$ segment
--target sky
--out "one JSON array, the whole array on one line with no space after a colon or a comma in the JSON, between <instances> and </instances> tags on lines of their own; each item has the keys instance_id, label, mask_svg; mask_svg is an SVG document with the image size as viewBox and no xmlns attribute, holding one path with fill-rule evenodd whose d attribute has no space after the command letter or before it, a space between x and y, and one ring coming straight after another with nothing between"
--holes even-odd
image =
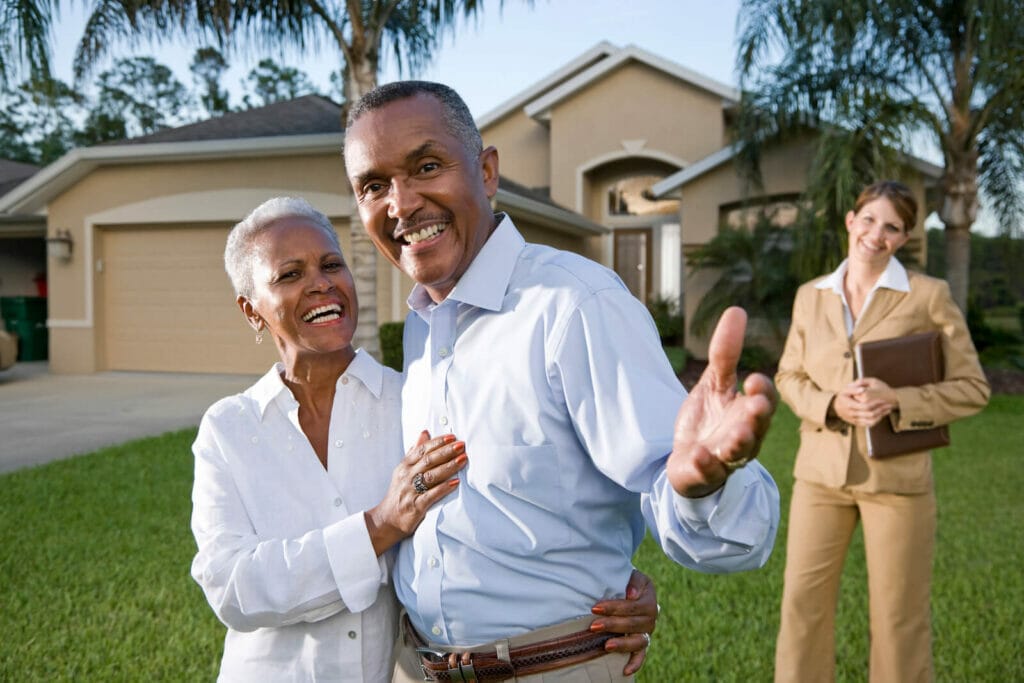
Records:
<instances>
[{"instance_id":1,"label":"sky","mask_svg":"<svg viewBox=\"0 0 1024 683\"><path fill-rule=\"evenodd\" d=\"M531 4L522 0L488 0L485 11L474 20L463 21L444 40L428 69L415 76L448 84L463 96L475 117L486 113L603 40L620 47L633 44L728 85L734 85L735 26L740 0L536 0ZM221 82L230 90L235 106L241 102L241 81L263 56L305 71L323 92L329 92L329 73L339 67L337 53L325 45L318 55L259 53L228 56L232 66ZM62 0L54 37L54 59L57 78L70 82L74 49L81 36L85 18L84 3ZM182 83L192 85L188 64L198 45L166 42L160 44L120 45L115 56L150 55L171 68ZM399 77L392 64L386 64L381 83Z\"/></svg>"}]
</instances>

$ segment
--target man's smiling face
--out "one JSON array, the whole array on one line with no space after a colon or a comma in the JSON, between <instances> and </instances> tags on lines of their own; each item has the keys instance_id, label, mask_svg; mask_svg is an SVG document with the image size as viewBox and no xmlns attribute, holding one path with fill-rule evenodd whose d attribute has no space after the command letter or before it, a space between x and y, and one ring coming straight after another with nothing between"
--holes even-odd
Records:
<instances>
[{"instance_id":1,"label":"man's smiling face","mask_svg":"<svg viewBox=\"0 0 1024 683\"><path fill-rule=\"evenodd\" d=\"M439 100L428 94L417 94L364 113L346 130L345 151L346 169L355 194L361 221L379 252L426 289L433 300L441 301L448 295L482 247L496 223L489 203L498 188L498 154L492 147L475 154L445 126L444 109Z\"/></svg>"}]
</instances>

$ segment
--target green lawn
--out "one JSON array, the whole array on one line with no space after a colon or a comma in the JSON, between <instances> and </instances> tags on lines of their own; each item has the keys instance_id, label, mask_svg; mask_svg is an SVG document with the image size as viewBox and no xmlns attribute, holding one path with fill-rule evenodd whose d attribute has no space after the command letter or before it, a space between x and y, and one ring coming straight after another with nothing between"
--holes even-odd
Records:
<instances>
[{"instance_id":1,"label":"green lawn","mask_svg":"<svg viewBox=\"0 0 1024 683\"><path fill-rule=\"evenodd\" d=\"M0 571L0 681L199 681L215 679L223 632L187 572L194 548L189 530L192 429L103 450L87 456L0 476L0 537L4 542ZM953 446L936 455L940 524L933 597L936 669L939 681L1024 681L1024 651L1019 645L1024 576L1018 556L1024 539L1023 397L997 396L982 415L953 426ZM663 614L641 681L770 681L784 553L782 528L774 556L762 571L732 576L705 576L670 565L649 542L641 550L636 562L656 579ZM840 604L839 673L843 681L866 681L867 625L862 546L858 542L851 551ZM773 427L762 460L780 483L786 517L797 422L783 407Z\"/></svg>"}]
</instances>

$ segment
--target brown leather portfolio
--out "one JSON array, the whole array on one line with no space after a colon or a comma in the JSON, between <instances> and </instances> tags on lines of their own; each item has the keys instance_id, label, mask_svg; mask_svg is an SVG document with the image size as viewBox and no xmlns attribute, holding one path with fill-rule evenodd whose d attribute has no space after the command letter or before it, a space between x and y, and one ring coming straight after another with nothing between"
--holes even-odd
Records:
<instances>
[{"instance_id":1,"label":"brown leather portfolio","mask_svg":"<svg viewBox=\"0 0 1024 683\"><path fill-rule=\"evenodd\" d=\"M855 349L857 363L858 377L876 377L892 387L919 386L943 381L944 375L944 366L941 334L936 331L858 344ZM922 451L949 445L950 440L947 426L907 430L895 432L888 416L867 430L867 442L869 455L873 457L893 456Z\"/></svg>"}]
</instances>

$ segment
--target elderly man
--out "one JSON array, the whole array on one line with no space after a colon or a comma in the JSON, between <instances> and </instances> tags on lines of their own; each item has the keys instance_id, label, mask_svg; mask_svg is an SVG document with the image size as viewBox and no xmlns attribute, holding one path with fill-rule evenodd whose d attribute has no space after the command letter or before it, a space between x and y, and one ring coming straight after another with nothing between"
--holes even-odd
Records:
<instances>
[{"instance_id":1,"label":"elderly man","mask_svg":"<svg viewBox=\"0 0 1024 683\"><path fill-rule=\"evenodd\" d=\"M409 445L426 424L432 433L453 432L465 441L469 464L458 492L430 510L416 532L399 550L395 579L397 594L407 610L405 665L411 679L450 680L586 681L623 679L623 655L607 654L601 639L592 637L590 605L624 587L646 524L667 555L681 565L707 572L730 572L762 566L771 553L778 522L778 492L769 474L754 461L777 401L773 387L763 375L747 378L744 395L735 393L735 371L745 327L745 313L733 308L722 318L712 339L709 369L688 398L669 366L649 314L611 271L578 255L524 242L509 216L493 214L490 201L498 187L498 152L486 147L465 104L453 90L440 84L410 81L380 86L352 106L346 131L345 162L361 219L379 252L414 280L404 342L407 377L403 391L403 429Z\"/></svg>"}]
</instances>

